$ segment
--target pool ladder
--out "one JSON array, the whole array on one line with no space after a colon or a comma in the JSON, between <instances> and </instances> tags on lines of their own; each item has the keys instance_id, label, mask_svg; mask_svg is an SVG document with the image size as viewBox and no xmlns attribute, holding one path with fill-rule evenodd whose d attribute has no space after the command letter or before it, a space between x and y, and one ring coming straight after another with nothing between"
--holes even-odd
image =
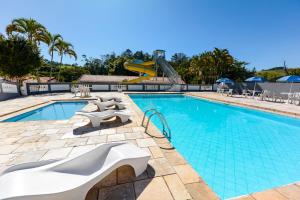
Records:
<instances>
[{"instance_id":1,"label":"pool ladder","mask_svg":"<svg viewBox=\"0 0 300 200\"><path fill-rule=\"evenodd\" d=\"M160 120L163 126L163 130L162 131L163 134L170 142L171 138L171 131L165 118L162 113L161 113L155 109L152 108L145 111L144 114L141 126L143 126L145 129L145 133L147 133L148 128L151 118L156 115ZM144 126L144 121L145 123L147 113L151 113L150 114L148 118L147 122Z\"/></svg>"}]
</instances>

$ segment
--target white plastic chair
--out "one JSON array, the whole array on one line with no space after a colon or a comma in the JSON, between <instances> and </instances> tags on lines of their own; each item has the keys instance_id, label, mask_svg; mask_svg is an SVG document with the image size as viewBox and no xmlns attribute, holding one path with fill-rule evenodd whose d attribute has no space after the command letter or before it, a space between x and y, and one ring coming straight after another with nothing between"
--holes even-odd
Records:
<instances>
[{"instance_id":1,"label":"white plastic chair","mask_svg":"<svg viewBox=\"0 0 300 200\"><path fill-rule=\"evenodd\" d=\"M79 156L58 161L45 161L23 164L11 167L4 171L0 177L0 199L5 200L84 200L89 190L96 184L116 169L125 165L129 165L133 167L136 177L143 173L147 167L147 164L150 158L149 153L130 143L110 143L108 144L103 144L94 149Z\"/></svg>"}]
</instances>

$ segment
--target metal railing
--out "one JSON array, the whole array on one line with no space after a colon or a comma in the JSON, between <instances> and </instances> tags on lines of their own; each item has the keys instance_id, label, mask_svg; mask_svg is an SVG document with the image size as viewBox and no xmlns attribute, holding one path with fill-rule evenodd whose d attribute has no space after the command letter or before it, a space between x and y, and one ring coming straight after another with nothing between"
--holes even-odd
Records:
<instances>
[{"instance_id":1,"label":"metal railing","mask_svg":"<svg viewBox=\"0 0 300 200\"><path fill-rule=\"evenodd\" d=\"M141 124L145 129L145 133L147 133L148 128L151 118L156 115L160 120L163 126L163 130L162 131L163 134L170 142L171 138L171 131L165 118L162 113L153 108L151 109L149 109L144 112L144 115L142 120L142 124ZM144 126L144 124L146 117L147 113L151 113L148 118L148 120L146 124Z\"/></svg>"}]
</instances>

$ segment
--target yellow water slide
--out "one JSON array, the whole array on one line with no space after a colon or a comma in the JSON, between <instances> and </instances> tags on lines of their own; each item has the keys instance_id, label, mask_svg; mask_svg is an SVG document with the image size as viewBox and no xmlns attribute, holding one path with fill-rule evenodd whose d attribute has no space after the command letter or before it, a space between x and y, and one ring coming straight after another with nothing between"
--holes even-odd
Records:
<instances>
[{"instance_id":1,"label":"yellow water slide","mask_svg":"<svg viewBox=\"0 0 300 200\"><path fill-rule=\"evenodd\" d=\"M153 77L157 76L156 72L154 68L155 62L153 61L148 61L146 62L125 62L124 64L124 68L130 71L142 74L144 74L144 75L132 80L124 81L127 83L138 83L144 80L148 80L152 78Z\"/></svg>"}]
</instances>

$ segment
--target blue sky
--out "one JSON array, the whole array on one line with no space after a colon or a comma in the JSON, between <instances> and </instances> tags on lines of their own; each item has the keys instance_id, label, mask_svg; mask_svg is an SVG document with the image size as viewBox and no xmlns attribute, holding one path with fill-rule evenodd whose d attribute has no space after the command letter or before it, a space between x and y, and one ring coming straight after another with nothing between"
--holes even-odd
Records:
<instances>
[{"instance_id":1,"label":"blue sky","mask_svg":"<svg viewBox=\"0 0 300 200\"><path fill-rule=\"evenodd\" d=\"M84 0L52 0L48 1L34 0L10 0L1 2L0 13L0 32L4 33L6 25L13 19L20 17L32 17L47 27L50 32L63 34L64 39L72 43L80 57L76 62L80 63L82 54L93 57L112 52L120 53L127 48L151 52L156 49L166 49L168 58L176 52L183 52L190 56L207 50L211 50L215 47L228 48L232 55L241 60L249 62L249 68L255 67L259 69L282 65L283 61L286 60L288 67L300 67L300 0L294 0ZM49 58L46 51L46 47L42 47L45 58ZM71 63L75 61L65 57L64 62Z\"/></svg>"}]
</instances>

